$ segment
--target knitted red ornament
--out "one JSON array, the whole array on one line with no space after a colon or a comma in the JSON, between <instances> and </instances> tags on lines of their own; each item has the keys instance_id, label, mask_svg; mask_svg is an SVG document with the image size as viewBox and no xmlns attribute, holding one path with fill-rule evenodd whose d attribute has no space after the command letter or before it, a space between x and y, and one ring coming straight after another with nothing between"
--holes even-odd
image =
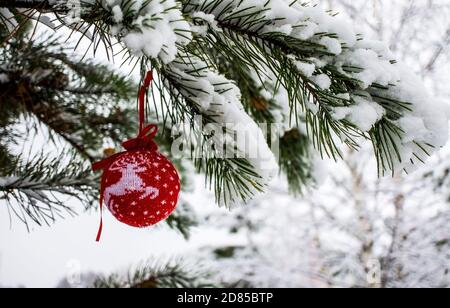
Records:
<instances>
[{"instance_id":1,"label":"knitted red ornament","mask_svg":"<svg viewBox=\"0 0 450 308\"><path fill-rule=\"evenodd\" d=\"M153 139L156 135L158 129L156 125L143 126L144 118L144 106L145 94L152 80L152 75L150 71L141 89L139 98L140 120L140 132L137 138L126 141L123 145L126 151L113 155L93 165L93 171L103 170L100 197L100 209L102 209L103 202L113 215L120 221L130 226L143 228L153 225L167 218L176 208L181 187L179 175L173 164L164 156L158 152L158 148ZM101 219L97 240L100 240L103 224Z\"/></svg>"}]
</instances>

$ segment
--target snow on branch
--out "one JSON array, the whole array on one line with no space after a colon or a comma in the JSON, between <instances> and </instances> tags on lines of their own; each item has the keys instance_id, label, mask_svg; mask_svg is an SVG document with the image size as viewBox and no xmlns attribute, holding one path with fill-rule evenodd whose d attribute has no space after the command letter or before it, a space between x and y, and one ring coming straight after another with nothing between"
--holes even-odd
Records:
<instances>
[{"instance_id":1,"label":"snow on branch","mask_svg":"<svg viewBox=\"0 0 450 308\"><path fill-rule=\"evenodd\" d=\"M278 169L277 162L264 137L260 128L244 109L241 102L241 93L236 84L212 70L208 64L196 57L189 54L185 56L180 55L177 59L167 66L166 71L163 73L167 86L173 88L177 95L182 96L198 115L202 115L209 125L214 124L207 131L215 132L210 140L214 145L208 148L205 154L213 159L226 157L228 150L236 154L232 156L245 159L249 165L243 166L244 162L232 159L227 160L228 167L219 170L223 172L237 172L229 179L225 177L220 181L215 177L218 195L218 201L224 205L231 206L251 198L254 194L263 190L268 183L277 173ZM218 134L226 125L226 135ZM235 181L237 177L241 177L239 181ZM211 170L210 175L215 173ZM213 150L216 154L211 154ZM216 171L216 175L221 175Z\"/></svg>"},{"instance_id":2,"label":"snow on branch","mask_svg":"<svg viewBox=\"0 0 450 308\"><path fill-rule=\"evenodd\" d=\"M174 59L178 51L178 46L188 44L192 38L189 24L182 15L179 3L174 0L161 1L155 0L146 1L140 0L78 0L62 1L58 0L34 1L15 1L6 3L0 2L0 7L15 8L19 9L30 8L45 12L53 12L67 17L62 20L68 26L86 34L85 23L97 26L96 32L104 42L111 44L108 36L115 36L136 56L146 56L152 59L158 59L167 64ZM0 16L5 15L0 11Z\"/></svg>"},{"instance_id":3,"label":"snow on branch","mask_svg":"<svg viewBox=\"0 0 450 308\"><path fill-rule=\"evenodd\" d=\"M76 213L74 209L67 205L67 198L75 198L88 208L96 198L98 193L97 187L97 179L93 177L90 168L83 166L80 171L79 164L75 163L67 165L61 162L60 158L49 158L41 155L30 161L22 162L16 167L8 167L12 170L2 170L0 178L0 199L5 199L10 216L15 216L29 228L31 223L39 225L48 224L54 222L56 218L65 216L64 214L74 215ZM70 155L74 160L76 155Z\"/></svg>"},{"instance_id":4,"label":"snow on branch","mask_svg":"<svg viewBox=\"0 0 450 308\"><path fill-rule=\"evenodd\" d=\"M252 133L250 148L257 144L264 157L270 157L268 147L261 147L261 132L242 105L240 90L228 80L233 78L233 72L219 70L224 61L234 63L232 67L245 69L262 84L269 75L273 98L281 93L286 97L276 118L289 119L291 127L286 127L286 132L307 123L305 131L310 141L322 156L340 158L343 144L357 149L362 137L371 139L381 175L386 171L397 172L410 169L447 143L449 114L444 105L430 97L420 80L410 73L409 69L398 63L384 43L364 39L349 22L328 12L319 6L312 6L293 0L181 0L86 0L82 2L81 19L72 21L95 26L94 46L98 46L98 38L112 47L110 36L117 38L131 55L144 59L144 63L160 72L163 79L171 79L171 95L180 96L196 108L196 113L209 116L212 123L244 123ZM264 183L271 178L275 158L262 161L255 159L248 160ZM245 154L243 146L236 141L235 146ZM251 194L244 189L237 192L246 196ZM265 88L265 98L271 97ZM216 70L230 79L225 79Z\"/></svg>"},{"instance_id":5,"label":"snow on branch","mask_svg":"<svg viewBox=\"0 0 450 308\"><path fill-rule=\"evenodd\" d=\"M6 8L0 7L0 25L4 25L6 29L7 29L9 33L13 32L14 30L18 25L17 21L15 19L13 14Z\"/></svg>"},{"instance_id":6,"label":"snow on branch","mask_svg":"<svg viewBox=\"0 0 450 308\"><path fill-rule=\"evenodd\" d=\"M139 56L143 55L155 59L159 58L164 63L168 63L174 60L178 50L177 45L186 45L192 38L189 25L182 15L179 5L174 0L160 1L147 1L107 0L102 2L105 9L111 11L110 21L112 25L110 32L119 38L134 55Z\"/></svg>"},{"instance_id":7,"label":"snow on branch","mask_svg":"<svg viewBox=\"0 0 450 308\"><path fill-rule=\"evenodd\" d=\"M235 58L241 58L243 63L248 63L257 68L261 62L268 65L269 69L275 72L281 84L290 91L291 111L297 104L301 105L301 114L306 113L310 132L317 148L328 155L338 149L327 145L335 142L336 137L346 142L354 138L353 128L372 139L381 170L395 171L408 170L447 142L448 122L448 112L443 105L430 97L420 80L413 75L409 69L395 61L394 57L384 43L365 39L357 33L350 23L343 19L330 14L318 6L311 7L295 1L271 0L234 1L230 0L184 0L184 12L194 17L201 14L215 17L214 26L208 26L208 35L215 38L209 41L213 45L223 39L241 45L254 42L253 46L264 57L248 61L242 57L242 49L237 48L229 49ZM334 136L324 137L323 126L315 124L326 120ZM299 90L292 93L296 84ZM293 76L295 70L300 76ZM217 27L224 31L216 32ZM244 38L237 41L236 37Z\"/></svg>"}]
</instances>

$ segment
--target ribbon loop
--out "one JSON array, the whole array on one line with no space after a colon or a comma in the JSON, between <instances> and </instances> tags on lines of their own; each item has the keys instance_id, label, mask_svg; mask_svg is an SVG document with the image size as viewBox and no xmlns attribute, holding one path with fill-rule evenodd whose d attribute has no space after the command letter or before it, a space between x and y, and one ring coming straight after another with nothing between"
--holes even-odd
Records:
<instances>
[{"instance_id":1,"label":"ribbon loop","mask_svg":"<svg viewBox=\"0 0 450 308\"><path fill-rule=\"evenodd\" d=\"M146 93L150 86L152 81L153 81L153 72L149 70L146 75L144 82L140 89L139 94L139 126L139 133L143 133L142 132L145 128L144 129L145 115L145 99Z\"/></svg>"},{"instance_id":2,"label":"ribbon loop","mask_svg":"<svg viewBox=\"0 0 450 308\"><path fill-rule=\"evenodd\" d=\"M153 140L157 133L158 129L157 125L152 124L147 126L139 133L138 137L127 141L122 144L124 148L128 151L136 150L141 149L146 149L152 151L156 151L158 148L157 144Z\"/></svg>"},{"instance_id":3,"label":"ribbon loop","mask_svg":"<svg viewBox=\"0 0 450 308\"><path fill-rule=\"evenodd\" d=\"M154 124L151 124L147 126L140 132L139 137L142 137L147 136L152 139L155 137L156 137L158 130L158 126Z\"/></svg>"}]
</instances>

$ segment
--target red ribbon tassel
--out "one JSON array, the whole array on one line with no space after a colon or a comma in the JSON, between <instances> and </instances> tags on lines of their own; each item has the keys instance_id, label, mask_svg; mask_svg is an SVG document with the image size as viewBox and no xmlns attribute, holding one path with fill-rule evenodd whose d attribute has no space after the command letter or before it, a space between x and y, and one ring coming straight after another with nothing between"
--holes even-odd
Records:
<instances>
[{"instance_id":1,"label":"red ribbon tassel","mask_svg":"<svg viewBox=\"0 0 450 308\"><path fill-rule=\"evenodd\" d=\"M146 75L144 82L139 91L139 133L137 137L124 142L122 144L126 151L115 154L93 164L92 167L93 171L105 170L121 155L126 152L141 149L145 149L153 151L157 151L158 147L154 140L155 137L158 131L157 125L152 124L145 126L145 100L146 94L153 80L153 74L150 70ZM103 196L106 183L106 178L103 174L102 178L100 192L100 222L96 240L98 243L100 240L103 228L103 219L102 215L103 207Z\"/></svg>"}]
</instances>

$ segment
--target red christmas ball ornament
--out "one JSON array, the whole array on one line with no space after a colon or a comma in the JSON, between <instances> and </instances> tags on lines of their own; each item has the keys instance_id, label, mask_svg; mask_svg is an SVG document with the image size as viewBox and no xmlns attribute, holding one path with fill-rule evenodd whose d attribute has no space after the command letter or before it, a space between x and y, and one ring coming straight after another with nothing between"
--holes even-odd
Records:
<instances>
[{"instance_id":1,"label":"red christmas ball ornament","mask_svg":"<svg viewBox=\"0 0 450 308\"><path fill-rule=\"evenodd\" d=\"M122 144L126 151L115 154L99 162L93 164L93 171L103 170L100 195L100 209L105 205L116 219L121 222L134 227L142 228L151 226L167 218L176 208L181 187L179 174L173 164L163 155L158 151L158 147L154 140L158 130L157 125L149 125L144 127L145 110L144 106L145 94L152 80L152 74L149 72L141 89L139 97L139 116L140 122L139 135L135 138L127 141ZM101 219L97 238L99 242L102 231L103 224Z\"/></svg>"},{"instance_id":2,"label":"red christmas ball ornament","mask_svg":"<svg viewBox=\"0 0 450 308\"><path fill-rule=\"evenodd\" d=\"M128 225L135 227L147 227L155 224L165 219L173 212L176 207L180 190L180 179L178 173L172 163L165 157L156 151L142 150L125 152L114 160L109 167L104 170L104 184L102 196L105 205L118 220Z\"/></svg>"},{"instance_id":3,"label":"red christmas ball ornament","mask_svg":"<svg viewBox=\"0 0 450 308\"><path fill-rule=\"evenodd\" d=\"M143 129L137 138L124 142L123 145L126 151L111 156L93 165L94 170L103 170L100 203L105 205L113 215L121 222L134 227L142 228L151 226L167 218L176 208L181 187L179 174L174 166L165 156L158 152L158 148L153 139L157 131L157 125L150 125ZM102 228L102 221L97 239L100 239Z\"/></svg>"}]
</instances>

